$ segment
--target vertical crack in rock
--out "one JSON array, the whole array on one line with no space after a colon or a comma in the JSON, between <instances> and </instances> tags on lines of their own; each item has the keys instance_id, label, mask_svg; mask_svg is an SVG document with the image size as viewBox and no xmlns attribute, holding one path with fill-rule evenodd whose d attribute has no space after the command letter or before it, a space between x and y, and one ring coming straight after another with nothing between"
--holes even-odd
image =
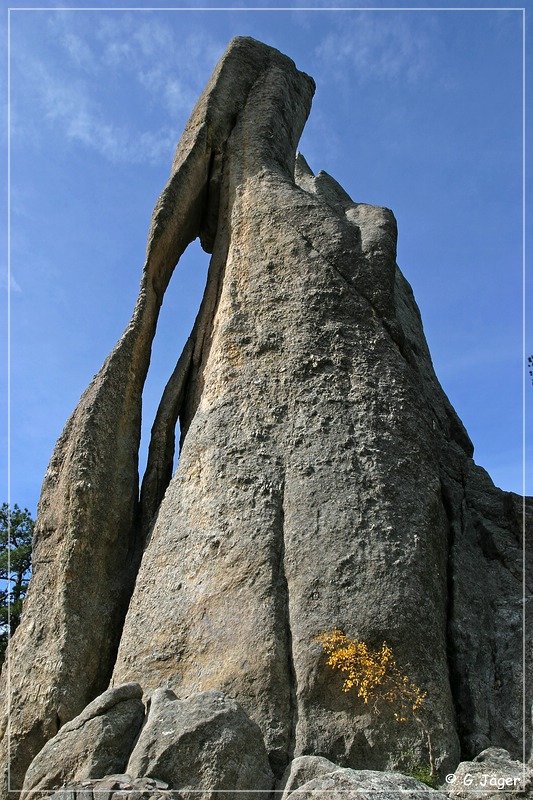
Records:
<instances>
[{"instance_id":1,"label":"vertical crack in rock","mask_svg":"<svg viewBox=\"0 0 533 800\"><path fill-rule=\"evenodd\" d=\"M469 759L494 742L521 758L523 736L529 741L529 726L523 732L519 700L522 690L522 668L518 656L523 636L529 642L530 630L523 630L521 613L522 553L520 534L523 519L515 513L523 498L496 489L485 472L470 460L458 458L458 449L453 438L451 443L442 443L442 496L449 523L450 536L448 568L448 648L451 684L463 759ZM528 525L533 516L530 498L525 498L525 506ZM530 563L526 563L526 576L531 573ZM530 665L524 665L529 676Z\"/></svg>"},{"instance_id":2,"label":"vertical crack in rock","mask_svg":"<svg viewBox=\"0 0 533 800\"><path fill-rule=\"evenodd\" d=\"M286 745L284 752L272 751L269 757L272 770L277 779L281 777L287 766L294 757L296 746L296 734L298 718L298 690L293 651L293 639L291 619L291 601L287 573L285 535L285 512L284 507L285 489L283 483L280 489L278 531L278 540L276 549L278 560L274 585L278 607L279 623L283 631L283 645L286 655L286 672L288 680L288 706L286 712L287 722Z\"/></svg>"},{"instance_id":3,"label":"vertical crack in rock","mask_svg":"<svg viewBox=\"0 0 533 800\"><path fill-rule=\"evenodd\" d=\"M195 328L194 328L166 385L157 410L151 433L146 470L142 482L140 498L140 527L144 548L147 543L151 524L172 476L175 448L175 430L187 383L191 369L192 353L194 346Z\"/></svg>"},{"instance_id":4,"label":"vertical crack in rock","mask_svg":"<svg viewBox=\"0 0 533 800\"><path fill-rule=\"evenodd\" d=\"M441 490L443 507L448 521L448 555L446 571L447 585L447 600L446 605L447 627L447 651L450 686L455 710L457 728L461 750L461 754L464 758L464 744L466 736L463 726L463 707L464 703L462 682L453 628L455 613L455 588L454 583L456 568L455 562L456 532L456 524L464 525L464 511L461 507L459 522L455 511L456 505L445 482L441 479ZM463 484L461 506L464 502L464 486Z\"/></svg>"},{"instance_id":5,"label":"vertical crack in rock","mask_svg":"<svg viewBox=\"0 0 533 800\"><path fill-rule=\"evenodd\" d=\"M210 350L213 325L223 280L228 246L226 231L222 227L221 235L217 235L217 248L210 265L208 280L197 321L197 325L192 342L192 351L190 365L186 380L184 384L182 401L179 409L180 431L180 451L183 446L184 441L201 399L204 386L204 369Z\"/></svg>"},{"instance_id":6,"label":"vertical crack in rock","mask_svg":"<svg viewBox=\"0 0 533 800\"><path fill-rule=\"evenodd\" d=\"M462 757L473 757L474 753L469 753L468 740L470 735L475 727L471 712L474 706L468 683L465 679L464 666L460 664L460 654L457 639L454 628L457 618L457 605L456 598L457 592L456 583L460 570L460 565L456 561L461 548L459 543L460 539L465 537L467 529L467 499L464 469L461 468L459 477L460 481L460 489L457 508L459 512L457 526L450 544L453 549L451 557L452 598L450 611L453 615L448 619L451 624L450 646L453 656L453 677L452 690L454 697L457 719L457 725ZM447 513L452 516L453 510L450 504Z\"/></svg>"},{"instance_id":7,"label":"vertical crack in rock","mask_svg":"<svg viewBox=\"0 0 533 800\"><path fill-rule=\"evenodd\" d=\"M463 757L471 758L494 742L520 759L524 738L529 749L530 725L523 730L521 710L523 668L528 676L526 683L529 693L531 666L529 660L524 666L520 662L522 641L529 647L532 632L522 625L522 579L521 516L508 511L520 507L523 501L516 495L496 489L485 471L467 459L454 465L452 479L448 468L446 474L450 511L456 518L453 546L453 600L450 625L451 647L455 657L455 700ZM530 498L525 498L526 524L533 524L533 505ZM531 573L531 555L526 553L526 579Z\"/></svg>"}]
</instances>

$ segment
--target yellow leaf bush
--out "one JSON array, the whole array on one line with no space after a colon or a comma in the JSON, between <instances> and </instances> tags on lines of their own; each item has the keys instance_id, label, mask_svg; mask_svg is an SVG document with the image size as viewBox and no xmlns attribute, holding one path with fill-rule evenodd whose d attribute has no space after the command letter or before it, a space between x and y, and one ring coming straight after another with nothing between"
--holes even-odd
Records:
<instances>
[{"instance_id":1,"label":"yellow leaf bush","mask_svg":"<svg viewBox=\"0 0 533 800\"><path fill-rule=\"evenodd\" d=\"M333 669L338 670L344 674L343 692L355 691L365 704L371 703L375 709L380 700L397 709L393 712L397 721L405 723L411 713L417 720L417 712L427 695L399 669L391 648L384 642L379 649L373 650L364 641L349 638L340 630L336 629L316 637L327 656L327 664Z\"/></svg>"}]
</instances>

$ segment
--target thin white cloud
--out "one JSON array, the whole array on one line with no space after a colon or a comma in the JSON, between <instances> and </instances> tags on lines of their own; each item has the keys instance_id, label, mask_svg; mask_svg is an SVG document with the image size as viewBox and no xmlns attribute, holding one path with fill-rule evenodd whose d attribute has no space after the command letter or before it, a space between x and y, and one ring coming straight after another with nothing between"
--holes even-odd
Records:
<instances>
[{"instance_id":1,"label":"thin white cloud","mask_svg":"<svg viewBox=\"0 0 533 800\"><path fill-rule=\"evenodd\" d=\"M313 111L306 124L300 141L299 148L313 170L315 174L322 170L334 172L338 160L342 153L341 138L332 121L318 105ZM324 148L324 142L327 142L327 148Z\"/></svg>"},{"instance_id":2,"label":"thin white cloud","mask_svg":"<svg viewBox=\"0 0 533 800\"><path fill-rule=\"evenodd\" d=\"M47 28L49 37L59 45L62 49L73 67L81 69L91 73L95 72L99 66L97 57L86 38L79 34L76 29L72 24L67 13L55 13L47 17Z\"/></svg>"},{"instance_id":3,"label":"thin white cloud","mask_svg":"<svg viewBox=\"0 0 533 800\"><path fill-rule=\"evenodd\" d=\"M154 163L170 157L184 122L223 48L209 33L201 30L191 32L177 40L176 31L155 19L129 14L99 16L97 26L88 27L81 16L58 14L50 20L48 45L55 45L55 50L18 53L20 97L31 97L46 121L56 132L113 162ZM102 92L102 81L116 81L124 88L123 97L132 97L132 106L140 103L159 112L153 116L160 124L152 130L139 130L138 120L130 121L127 102L119 108L109 104ZM30 142L40 135L35 125L25 124L25 114L14 112L15 132Z\"/></svg>"},{"instance_id":4,"label":"thin white cloud","mask_svg":"<svg viewBox=\"0 0 533 800\"><path fill-rule=\"evenodd\" d=\"M16 280L13 274L11 272L10 277L10 282L9 280L10 288L11 292L21 293L22 289Z\"/></svg>"},{"instance_id":5,"label":"thin white cloud","mask_svg":"<svg viewBox=\"0 0 533 800\"><path fill-rule=\"evenodd\" d=\"M175 76L170 70L166 70L161 67L157 67L146 70L139 69L137 78L142 87L148 92L153 103L157 102L174 119L177 115L192 110L198 93L192 89L191 85Z\"/></svg>"},{"instance_id":6,"label":"thin white cloud","mask_svg":"<svg viewBox=\"0 0 533 800\"><path fill-rule=\"evenodd\" d=\"M139 19L130 14L117 17L103 17L96 33L96 38L100 44L102 62L110 66L119 67L132 75L143 86L151 90L176 95L178 86L180 95L195 97L203 85L206 68L209 74L223 50L223 45L207 32L199 29L179 38L176 35L176 29L172 29L155 19ZM171 104L170 113L175 109Z\"/></svg>"},{"instance_id":7,"label":"thin white cloud","mask_svg":"<svg viewBox=\"0 0 533 800\"><path fill-rule=\"evenodd\" d=\"M87 42L83 40L80 36L73 32L66 32L63 37L62 43L71 59L77 66L92 72L97 67L97 60L95 55Z\"/></svg>"},{"instance_id":8,"label":"thin white cloud","mask_svg":"<svg viewBox=\"0 0 533 800\"><path fill-rule=\"evenodd\" d=\"M16 280L12 272L9 275L9 287L10 293L22 293L22 289ZM8 283L8 276L7 271L1 275L0 282L0 287L3 291L7 291Z\"/></svg>"},{"instance_id":9,"label":"thin white cloud","mask_svg":"<svg viewBox=\"0 0 533 800\"><path fill-rule=\"evenodd\" d=\"M140 55L145 58L152 58L158 54L165 53L172 54L176 48L176 44L169 29L157 21L151 20L143 20L136 22L132 34L132 39L134 46L138 46Z\"/></svg>"},{"instance_id":10,"label":"thin white cloud","mask_svg":"<svg viewBox=\"0 0 533 800\"><path fill-rule=\"evenodd\" d=\"M139 163L146 162L157 163L163 157L169 157L175 142L175 133L167 128L156 131L146 131L139 134L130 132L127 128L123 128L113 125L83 109L76 110L72 115L68 106L62 116L66 133L69 139L80 142L88 148L96 151L113 162Z\"/></svg>"},{"instance_id":11,"label":"thin white cloud","mask_svg":"<svg viewBox=\"0 0 533 800\"><path fill-rule=\"evenodd\" d=\"M179 112L186 109L192 109L194 103L194 99L191 92L177 79L168 78L165 82L164 91L163 95L166 108L171 115L177 114Z\"/></svg>"},{"instance_id":12,"label":"thin white cloud","mask_svg":"<svg viewBox=\"0 0 533 800\"><path fill-rule=\"evenodd\" d=\"M99 102L92 98L86 83L80 80L67 83L52 74L42 61L34 60L25 60L25 81L31 85L32 91L45 121L70 141L79 143L113 162L134 163L156 163L162 158L170 158L176 139L176 131L170 124L151 131L137 131L126 125L118 125L107 119ZM18 114L14 131L14 138L24 134L23 121Z\"/></svg>"},{"instance_id":13,"label":"thin white cloud","mask_svg":"<svg viewBox=\"0 0 533 800\"><path fill-rule=\"evenodd\" d=\"M314 52L324 68L341 79L359 82L378 79L393 81L402 78L409 82L414 82L428 71L431 62L430 57L429 38L419 24L414 28L411 22L406 21L405 17L366 13L361 13L347 19L342 15L342 23L337 23L334 29L327 33Z\"/></svg>"}]
</instances>

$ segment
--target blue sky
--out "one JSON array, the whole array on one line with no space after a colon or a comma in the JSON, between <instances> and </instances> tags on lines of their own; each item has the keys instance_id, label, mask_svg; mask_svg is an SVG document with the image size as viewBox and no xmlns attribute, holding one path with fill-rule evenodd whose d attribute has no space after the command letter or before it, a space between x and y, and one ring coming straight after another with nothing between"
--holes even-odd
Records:
<instances>
[{"instance_id":1,"label":"blue sky","mask_svg":"<svg viewBox=\"0 0 533 800\"><path fill-rule=\"evenodd\" d=\"M522 492L522 119L522 17L518 12L278 11L72 11L11 11L11 500L34 511L51 450L67 418L127 323L136 297L151 210L168 176L173 151L194 103L231 36L249 34L280 49L317 80L317 93L300 148L315 171L324 169L338 179L355 200L392 207L399 224L398 262L416 294L438 377L474 441L476 459L503 489ZM158 399L191 327L201 296L209 258L195 243L180 261L164 304L144 399L143 432L145 444ZM5 272L1 289L4 309L9 288ZM531 410L533 388L528 379L525 396ZM7 492L3 460L2 500Z\"/></svg>"}]
</instances>

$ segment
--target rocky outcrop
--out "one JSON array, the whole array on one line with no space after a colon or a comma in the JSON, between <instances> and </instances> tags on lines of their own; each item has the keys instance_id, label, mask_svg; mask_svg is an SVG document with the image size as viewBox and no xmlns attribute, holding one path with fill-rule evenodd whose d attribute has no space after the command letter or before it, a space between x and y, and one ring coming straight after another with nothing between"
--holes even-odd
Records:
<instances>
[{"instance_id":1,"label":"rocky outcrop","mask_svg":"<svg viewBox=\"0 0 533 800\"><path fill-rule=\"evenodd\" d=\"M149 691L168 684L181 698L216 687L236 698L263 730L273 769L279 776L292 756L316 751L344 764L386 767L414 730L400 731L392 718L374 719L326 673L314 636L337 625L371 642L389 641L421 685L430 688L428 708L440 762L452 763L460 757L447 664L446 611L447 518L441 500L438 434L416 373L401 355L394 337L395 221L388 210L361 213L360 225L293 181L293 152L282 161L272 148L270 130L286 130L281 123L267 125L271 88L262 82L255 87L225 150L231 235L209 346L200 369L202 391L181 448L179 466L161 503L143 559L121 639L113 681L143 680Z\"/></svg>"},{"instance_id":2,"label":"rocky outcrop","mask_svg":"<svg viewBox=\"0 0 533 800\"><path fill-rule=\"evenodd\" d=\"M314 84L287 57L251 39L236 39L230 45L193 112L177 150L170 179L154 211L139 298L129 327L81 400L58 444L44 482L36 533L34 575L22 623L11 644L10 723L11 789L20 788L26 769L43 745L106 686L138 681L157 705L174 707L212 689L236 700L261 731L274 775L279 779L292 760L304 755L322 756L340 767L390 771L408 751L417 762L433 760L442 775L488 744L506 747L514 755L522 752L521 699L522 603L522 543L524 519L533 520L533 502L499 491L474 461L471 441L436 379L413 294L396 263L396 223L391 210L355 201L326 173L314 174L295 148L310 107ZM205 295L191 335L164 392L155 421L139 502L137 464L142 389L162 296L182 250L196 236L212 255ZM341 689L341 679L327 670L316 636L335 627L376 647L386 639L403 670L425 691L424 718L399 725L391 709L377 712ZM163 731L142 756L164 758ZM172 477L176 421L181 429L179 466ZM333 790L356 779L334 771ZM160 729L152 718L138 742Z\"/></svg>"},{"instance_id":3,"label":"rocky outcrop","mask_svg":"<svg viewBox=\"0 0 533 800\"><path fill-rule=\"evenodd\" d=\"M27 769L21 800L27 800L36 791L58 797L73 793L87 799L115 792L133 798L157 796L168 789L175 798L193 796L200 800L215 800L220 793L251 800L259 793L270 793L274 781L260 729L235 701L216 691L202 693L186 701L179 701L171 690L159 689L152 695L146 720L141 687L136 684L127 684L107 691L94 701L76 718L63 726L57 735L46 743ZM58 787L63 787L58 795L53 793Z\"/></svg>"},{"instance_id":4,"label":"rocky outcrop","mask_svg":"<svg viewBox=\"0 0 533 800\"><path fill-rule=\"evenodd\" d=\"M506 748L516 757L523 758L523 744L527 755L531 744L529 714L525 723L522 714L522 697L526 708L530 708L533 677L530 658L532 641L529 622L533 582L532 555L528 541L524 542L525 531L533 528L533 504L530 498L522 498L495 488L487 473L471 462L451 466L443 481L443 497L450 523L450 549L449 626L451 675L454 683L459 730L463 744L463 756L471 758L491 744ZM528 660L522 660L522 646Z\"/></svg>"},{"instance_id":5,"label":"rocky outcrop","mask_svg":"<svg viewBox=\"0 0 533 800\"><path fill-rule=\"evenodd\" d=\"M44 480L35 532L32 585L27 596L24 619L10 645L9 696L0 727L3 791L7 791L9 753L10 790L20 789L28 764L46 742L108 685L139 561L145 522L165 491L170 448L153 448L144 487L143 508L138 505L138 458L142 393L160 306L173 269L186 246L199 235L206 250L212 249L215 232L220 243L224 241L223 226L218 226L221 181L228 139L254 86L263 85L274 95L263 124L284 123L285 132L271 149L285 159L293 152L308 112L314 85L287 57L253 40L240 38L231 43L194 110L176 151L171 176L154 209L138 300L126 331L81 399L58 441ZM190 350L193 365L206 334L202 327ZM223 246L213 258L212 285L224 261ZM275 108L276 100L283 105L278 114ZM7 690L7 668L2 679ZM226 220L226 241L230 222Z\"/></svg>"},{"instance_id":6,"label":"rocky outcrop","mask_svg":"<svg viewBox=\"0 0 533 800\"><path fill-rule=\"evenodd\" d=\"M272 788L273 780L261 731L249 718L238 704L216 691L202 693L188 701L178 701L172 691L159 689L153 694L147 721L129 759L127 773L139 777L156 777L166 782L171 789L200 792L203 800L216 800L217 792L234 790L241 794L248 790L267 792Z\"/></svg>"},{"instance_id":7,"label":"rocky outcrop","mask_svg":"<svg viewBox=\"0 0 533 800\"><path fill-rule=\"evenodd\" d=\"M453 775L448 778L449 800L511 800L511 798L533 797L533 770L530 766L512 759L507 751L501 748L489 748L482 752L470 762L461 762Z\"/></svg>"},{"instance_id":8,"label":"rocky outcrop","mask_svg":"<svg viewBox=\"0 0 533 800\"><path fill-rule=\"evenodd\" d=\"M435 790L412 777L396 772L383 772L342 768L323 757L301 756L292 761L275 790L275 796L285 800L314 800L318 797L324 800L342 800L347 797L355 800L362 795L369 800L378 793L389 800L422 799L429 800L507 800L532 797L533 775L531 767L511 759L508 752L502 749L491 748L482 752L471 762L461 762L454 774L449 774L440 789ZM155 778L135 778L128 774L117 774L98 779L85 780L50 795L53 800L165 800L190 800L210 795L200 788L173 790L163 781ZM221 793L228 800L259 797L259 792L229 791Z\"/></svg>"},{"instance_id":9,"label":"rocky outcrop","mask_svg":"<svg viewBox=\"0 0 533 800\"><path fill-rule=\"evenodd\" d=\"M87 706L79 716L64 725L56 736L47 742L31 764L26 774L21 799L32 797L32 792L40 792L92 778L99 778L107 774L123 772L144 718L144 706L141 699L142 691L138 684L127 684L106 691Z\"/></svg>"},{"instance_id":10,"label":"rocky outcrop","mask_svg":"<svg viewBox=\"0 0 533 800\"><path fill-rule=\"evenodd\" d=\"M112 800L168 800L183 800L179 792L169 792L168 785L164 781L148 778L134 778L126 773L106 776L100 779L85 780L77 784L72 784L67 788L57 791L49 796L55 800Z\"/></svg>"},{"instance_id":11,"label":"rocky outcrop","mask_svg":"<svg viewBox=\"0 0 533 800\"><path fill-rule=\"evenodd\" d=\"M378 792L381 800L446 800L446 794L432 789L415 779L394 772L381 772L362 770L358 771L345 768L338 768L332 772L321 775L305 783L287 795L288 800L374 800Z\"/></svg>"},{"instance_id":12,"label":"rocky outcrop","mask_svg":"<svg viewBox=\"0 0 533 800\"><path fill-rule=\"evenodd\" d=\"M281 793L281 800L287 800L288 796L305 784L317 778L327 775L339 769L337 765L325 758L318 756L300 756L295 759L289 764L282 777L276 786L276 790Z\"/></svg>"}]
</instances>

